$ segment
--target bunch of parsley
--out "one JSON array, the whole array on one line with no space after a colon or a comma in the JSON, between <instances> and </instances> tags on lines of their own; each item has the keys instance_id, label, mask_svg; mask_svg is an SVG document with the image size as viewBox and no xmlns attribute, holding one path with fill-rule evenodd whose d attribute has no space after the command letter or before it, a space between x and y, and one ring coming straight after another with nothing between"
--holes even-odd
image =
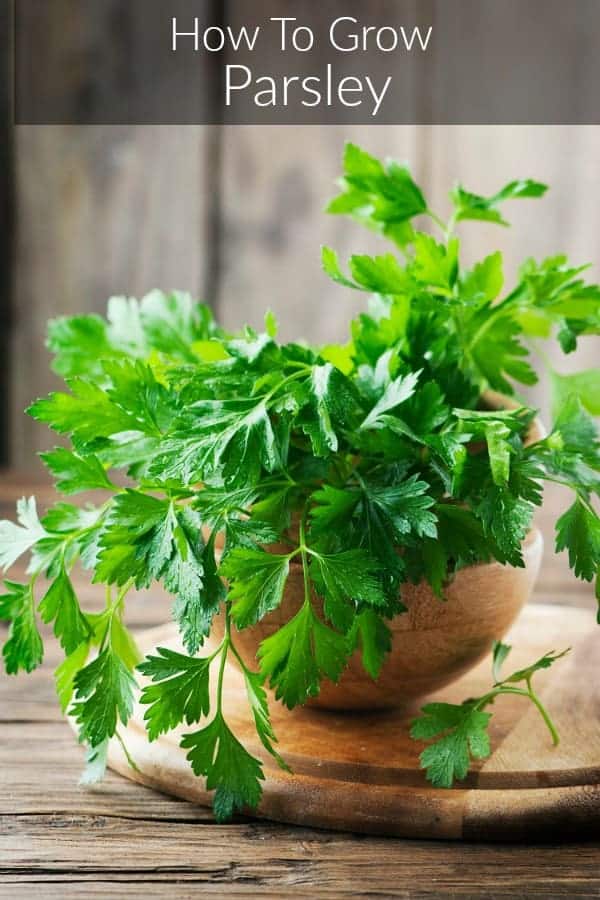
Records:
<instances>
[{"instance_id":1,"label":"bunch of parsley","mask_svg":"<svg viewBox=\"0 0 600 900\"><path fill-rule=\"evenodd\" d=\"M33 670L43 659L38 620L51 625L66 655L55 675L60 704L77 722L80 739L89 747L90 778L103 770L108 742L132 714L138 671L148 679L141 695L150 740L183 723L187 729L182 741L194 772L206 778L219 819L260 802L263 765L247 751L229 727L223 701L223 674L227 660L235 656L243 672L250 706L262 745L283 767L270 721L265 684L290 708L317 694L323 678L338 681L351 654L359 650L367 675L376 679L391 645L389 621L403 612L400 585L426 579L443 602L445 586L459 568L490 559L522 567L522 546L546 479L568 486L574 501L557 522L556 550L567 549L575 575L590 582L599 575L600 521L591 501L600 488L600 450L591 414L600 412L598 370L565 377L552 373L557 411L550 436L525 446L534 409L491 409L483 395L490 388L512 396L515 383L534 384L529 342L556 333L565 353L572 351L581 335L600 333L600 287L587 284L563 256L523 265L517 287L503 294L502 254L494 252L470 269L461 269L455 223L469 219L505 224L502 211L506 200L542 196L547 188L533 181L515 181L490 198L457 187L451 194L453 213L447 225L433 214L406 167L375 159L352 144L346 149L341 190L328 211L350 215L392 241L393 251L381 256L353 256L345 275L333 250L323 249L323 268L340 286L369 294L368 310L352 322L349 343L321 348L276 341L276 322L268 313L264 332L227 333L214 322L209 309L184 294L152 292L142 300L112 298L106 320L94 314L51 321L48 343L68 390L36 401L28 413L68 439L69 443L41 456L63 494L99 491L98 506L57 503L39 519L34 498L18 503L18 524L0 523L0 563L6 570L25 552L30 557L25 584L7 580L0 615L11 623L3 651L7 673ZM532 673L557 658L552 654L503 681L498 672L508 648L495 647L495 686L487 695L459 706L430 704L412 728L416 739L435 739L421 757L432 783L447 786L467 773L470 757L489 754L486 707L500 693L521 693L538 705L555 738L553 726L531 686ZM159 580L170 593L185 654L162 649L142 661L125 623L126 595ZM305 600L295 616L260 645L256 672L247 667L236 650L235 630L251 627L281 603L292 559L302 564ZM106 609L93 615L81 609L70 575L76 563L89 570L92 582L106 585ZM225 616L225 635L219 646L201 652L216 614ZM440 231L437 238L413 227L418 216Z\"/></svg>"}]
</instances>

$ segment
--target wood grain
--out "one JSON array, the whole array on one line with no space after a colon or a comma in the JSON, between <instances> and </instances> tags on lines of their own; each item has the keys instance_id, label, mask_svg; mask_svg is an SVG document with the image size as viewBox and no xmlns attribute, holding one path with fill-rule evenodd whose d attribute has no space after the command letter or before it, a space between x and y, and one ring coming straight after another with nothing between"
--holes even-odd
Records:
<instances>
[{"instance_id":1,"label":"wood grain","mask_svg":"<svg viewBox=\"0 0 600 900\"><path fill-rule=\"evenodd\" d=\"M281 771L259 744L247 702L243 677L231 667L226 675L225 712L229 726L250 751L264 760L263 798L257 812L259 817L297 824L408 837L491 839L528 837L533 827L539 834L600 833L600 695L594 675L600 660L600 635L591 633L587 613L533 604L525 609L507 639L514 647L511 667L521 668L553 647L573 646L573 659L535 677L563 739L558 749L553 747L538 712L515 696L501 698L491 726L492 756L474 766L466 781L451 790L432 789L419 767L418 754L422 748L408 736L415 708L356 714L305 708L291 712L273 702L271 714L280 752L292 767L293 775ZM134 780L202 804L210 802L202 780L194 777L178 741L189 728L178 729L148 744L143 721L144 708L138 707L122 735L141 772L131 771L120 744L112 743L109 758L112 766ZM488 660L428 699L455 702L484 693L491 683ZM148 654L157 646L181 650L175 627L166 626L142 636L141 650Z\"/></svg>"},{"instance_id":2,"label":"wood grain","mask_svg":"<svg viewBox=\"0 0 600 900\"><path fill-rule=\"evenodd\" d=\"M209 249L206 229L212 173L208 170L214 133L196 126L178 128L121 126L105 127L18 126L16 133L18 227L16 237L14 308L11 337L12 358L10 399L12 459L27 467L35 467L35 452L56 444L57 437L22 412L35 399L60 383L50 372L50 356L44 348L48 317L105 311L109 295L141 296L153 288L189 290L198 295L204 291L205 263Z\"/></svg>"},{"instance_id":3,"label":"wood grain","mask_svg":"<svg viewBox=\"0 0 600 900\"><path fill-rule=\"evenodd\" d=\"M19 678L0 677L0 898L27 900L33 896L56 898L172 897L179 898L236 896L274 898L320 896L330 898L371 897L430 898L446 897L477 898L587 898L600 896L600 841L589 838L566 842L551 834L543 843L537 827L530 831L527 844L435 842L368 837L253 821L216 826L208 809L150 790L110 772L102 786L86 791L76 785L83 763L83 753L59 712L51 675L60 652L51 640L43 667L31 676ZM586 608L590 623L594 617L591 590L568 576L563 558L549 554L542 576L547 586L535 596ZM4 473L0 478L0 515L12 515L15 498L37 492L47 504L52 495L43 481L34 482L21 475ZM129 620L135 632L165 623L165 597L152 590L129 608ZM75 583L79 595L85 590L87 608L102 604L102 592L88 586L79 575ZM0 641L5 626L0 622Z\"/></svg>"}]
</instances>

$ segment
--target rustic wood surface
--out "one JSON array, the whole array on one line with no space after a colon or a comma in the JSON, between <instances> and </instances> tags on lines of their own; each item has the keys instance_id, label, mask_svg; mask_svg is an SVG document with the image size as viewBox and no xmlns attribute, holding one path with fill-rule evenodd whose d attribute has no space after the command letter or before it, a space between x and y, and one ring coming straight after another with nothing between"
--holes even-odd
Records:
<instances>
[{"instance_id":1,"label":"rustic wood surface","mask_svg":"<svg viewBox=\"0 0 600 900\"><path fill-rule=\"evenodd\" d=\"M545 701L562 738L558 748L553 747L538 711L518 696L499 699L490 730L493 754L487 760L474 763L467 779L451 790L434 789L426 781L417 761L421 746L409 738L410 722L419 706L354 714L310 708L288 711L279 704L272 703L272 722L279 739L278 750L293 768L293 774L282 772L258 742L241 672L230 665L225 674L225 714L234 733L264 765L265 781L257 817L281 822L404 837L480 840L503 839L528 840L534 830L539 837L600 835L600 687L595 677L600 661L600 634L590 630L588 611L541 604L528 604L507 638L513 648L508 671L525 667L550 649L571 647L571 659L536 677L536 687ZM139 771L132 770L118 740L112 742L109 754L110 766L135 781L206 806L212 802L202 780L194 777L179 741L190 727L181 727L148 744L144 721L145 707L138 705L122 737ZM432 701L462 702L466 697L481 696L490 686L489 658L456 682L429 696ZM138 643L144 656L161 646L183 652L175 624L171 623L141 634ZM212 649L218 649L219 638L211 639Z\"/></svg>"},{"instance_id":2,"label":"rustic wood surface","mask_svg":"<svg viewBox=\"0 0 600 900\"><path fill-rule=\"evenodd\" d=\"M600 841L563 842L550 839L543 843L534 830L528 845L436 842L358 836L240 819L228 826L216 826L208 810L139 786L111 772L95 790L84 791L76 785L84 758L55 701L51 674L59 659L57 647L50 642L45 663L37 672L19 679L0 677L0 896L8 898L51 897L192 897L202 890L202 896L327 897L371 896L376 897L600 897ZM593 622L591 595L568 577L563 560L548 555L536 597L545 602L569 603L587 609ZM129 620L136 632L165 622L169 601L154 592L138 596L131 605ZM6 475L0 481L0 516L10 516L16 497L36 491L43 505L52 497L45 484ZM80 592L86 608L102 602L94 589L80 585Z\"/></svg>"},{"instance_id":3,"label":"rustic wood surface","mask_svg":"<svg viewBox=\"0 0 600 900\"><path fill-rule=\"evenodd\" d=\"M344 217L324 215L323 208L334 193L345 140L356 141L373 153L407 160L435 210L448 214L448 191L457 179L474 191L491 192L516 177L538 177L552 186L543 201L513 202L507 210L512 229L468 222L459 224L465 262L469 263L498 248L505 254L508 286L523 259L567 252L576 264L598 261L600 126L563 127L541 126L335 126L324 128L292 126L205 126L17 127L15 134L16 182L16 230L11 311L6 297L2 315L11 322L4 340L12 354L6 403L10 407L9 457L11 464L35 469L35 448L44 448L52 438L46 428L21 415L26 405L59 383L49 375L50 356L43 347L47 318L68 314L104 311L110 294L141 295L153 287L187 289L211 303L226 326L238 329L245 321L259 327L269 307L280 319L282 339L346 340L349 318L364 307L364 299L332 283L320 270L320 244L335 246L343 260L352 252L380 252L385 243ZM560 372L596 365L598 338L586 338L576 353L555 360ZM549 399L547 377L531 395L547 414ZM589 277L598 281L597 264Z\"/></svg>"}]
</instances>

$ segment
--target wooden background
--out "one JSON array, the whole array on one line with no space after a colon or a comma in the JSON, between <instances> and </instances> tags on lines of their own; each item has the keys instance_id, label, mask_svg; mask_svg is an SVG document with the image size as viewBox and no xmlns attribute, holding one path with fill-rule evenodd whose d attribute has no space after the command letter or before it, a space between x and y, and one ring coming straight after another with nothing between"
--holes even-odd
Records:
<instances>
[{"instance_id":1,"label":"wooden background","mask_svg":"<svg viewBox=\"0 0 600 900\"><path fill-rule=\"evenodd\" d=\"M282 336L325 341L345 338L348 318L364 303L330 282L320 271L319 246L328 242L345 255L378 246L378 241L347 219L325 216L321 209L333 193L345 140L355 140L372 152L407 159L436 211L448 212L447 192L457 178L475 191L490 192L512 178L533 176L553 186L545 200L514 202L507 211L513 228L466 222L460 229L466 260L473 260L500 246L505 253L509 277L523 258L565 251L577 262L594 262L593 277L600 278L600 127L493 126L325 127L184 126L91 127L19 126L15 135L16 181L16 231L10 332L11 368L5 405L11 414L7 461L26 468L37 465L32 448L45 448L53 437L21 414L28 403L54 386L43 345L47 318L58 315L105 310L106 299L115 293L139 296L154 287L187 289L210 302L226 326L260 325L265 309L272 308L280 319ZM559 360L561 370L597 364L598 338L587 338L578 354ZM545 404L544 390L536 390L535 400Z\"/></svg>"},{"instance_id":2,"label":"wooden background","mask_svg":"<svg viewBox=\"0 0 600 900\"><path fill-rule=\"evenodd\" d=\"M476 192L491 192L515 177L535 177L553 186L545 200L514 202L507 210L513 229L467 222L460 228L466 260L473 260L499 247L505 252L509 277L523 258L565 251L577 262L594 262L593 276L600 279L600 126L337 126L136 126L18 126L11 142L0 132L0 352L4 361L0 421L3 462L31 470L38 466L34 452L54 442L48 431L21 414L30 401L59 383L48 373L49 356L42 345L49 316L104 310L109 295L142 295L153 287L186 289L211 303L226 326L258 325L269 306L280 318L282 336L323 341L345 338L348 319L365 302L329 282L320 270L319 245L329 242L345 256L352 251L373 250L382 244L348 220L323 215L322 208L333 193L345 140L354 140L374 153L407 160L435 210L448 212L447 192L457 179ZM414 106L415 120L427 110L444 110L444 67L429 70L422 83L407 85L407 101ZM144 23L129 22L119 41L131 41L127 58L146 86L153 68L132 36ZM119 3L105 0L96 21L93 47L109 46ZM411 0L444 34L450 26L445 0ZM563 371L596 363L600 339L583 341L581 352L559 362ZM216 21L219 14L235 13L235 3L197 0L198 11L206 7ZM565 75L582 94L591 89L577 67L565 67ZM75 0L57 0L71 23L79 8ZM342 12L360 16L359 0L345 0ZM543 386L532 393L535 401L547 410L547 391ZM307 0L294 4L294 14L301 18ZM30 27L41 27L44 5ZM523 6L522 16L537 14L534 8ZM107 77L105 90L119 89ZM484 66L486 46L477 47ZM323 5L328 19L336 9ZM266 0L256 0L257 16Z\"/></svg>"}]
</instances>

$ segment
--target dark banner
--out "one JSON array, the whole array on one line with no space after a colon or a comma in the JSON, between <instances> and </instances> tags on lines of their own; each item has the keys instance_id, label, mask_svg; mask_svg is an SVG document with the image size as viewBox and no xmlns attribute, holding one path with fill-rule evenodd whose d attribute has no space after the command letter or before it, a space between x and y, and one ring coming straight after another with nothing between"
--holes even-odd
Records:
<instances>
[{"instance_id":1,"label":"dark banner","mask_svg":"<svg viewBox=\"0 0 600 900\"><path fill-rule=\"evenodd\" d=\"M15 116L16 124L251 124L429 124L600 124L600 0L336 0L238 0L224 3L217 0L14 0Z\"/></svg>"}]
</instances>

